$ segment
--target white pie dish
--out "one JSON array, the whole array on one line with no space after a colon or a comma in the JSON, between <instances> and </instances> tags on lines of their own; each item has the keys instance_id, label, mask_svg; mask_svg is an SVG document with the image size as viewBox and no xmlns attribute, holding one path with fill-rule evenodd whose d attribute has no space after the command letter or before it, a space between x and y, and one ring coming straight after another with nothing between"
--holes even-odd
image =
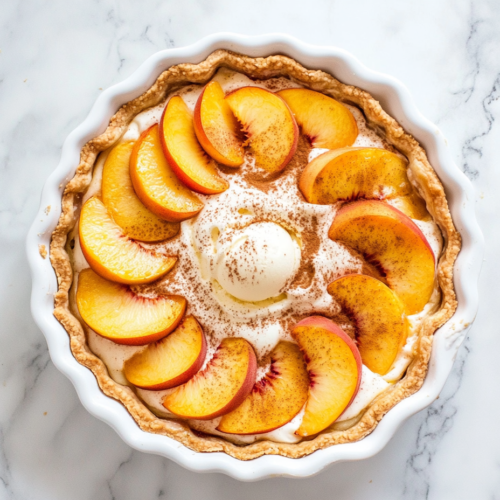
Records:
<instances>
[{"instance_id":1,"label":"white pie dish","mask_svg":"<svg viewBox=\"0 0 500 500\"><path fill-rule=\"evenodd\" d=\"M248 37L231 34L219 34L208 37L189 47L162 51L152 56L128 79L104 91L98 99L87 118L65 141L60 164L47 181L43 191L41 207L28 236L27 251L33 277L32 308L33 316L46 337L53 363L73 382L84 406L93 414L111 425L128 444L139 450L165 456L192 470L222 472L241 480L255 480L273 476L305 477L315 474L333 462L366 458L380 451L405 419L429 405L438 396L452 367L457 351L475 316L478 304L477 284L484 244L474 213L475 193L468 180L453 163L444 138L438 129L418 112L406 88L394 78L368 70L351 55L340 49L307 45L285 35L271 35ZM454 268L454 280L459 306L453 317L436 332L428 374L420 391L401 402L384 417L372 434L358 442L333 446L299 459L268 455L244 463L223 453L196 453L170 438L142 431L121 404L105 396L100 390L92 373L77 362L70 351L68 334L53 316L53 294L57 288L56 276L49 260L40 257L39 244L49 247L51 234L59 219L61 195L65 185L72 177L79 162L80 151L85 143L105 130L111 117L121 105L140 95L151 86L162 71L175 64L185 62L199 63L219 47L254 56L264 56L277 53L289 55L307 67L325 70L344 82L365 89L381 102L383 108L423 145L433 166L445 187L454 222L462 236L463 246Z\"/></svg>"}]
</instances>

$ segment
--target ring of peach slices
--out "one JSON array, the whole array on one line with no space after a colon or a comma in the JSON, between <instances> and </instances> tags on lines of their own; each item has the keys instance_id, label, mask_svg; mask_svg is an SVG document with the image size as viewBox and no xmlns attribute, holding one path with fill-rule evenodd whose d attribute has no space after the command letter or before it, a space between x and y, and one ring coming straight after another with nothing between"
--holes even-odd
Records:
<instances>
[{"instance_id":1,"label":"ring of peach slices","mask_svg":"<svg viewBox=\"0 0 500 500\"><path fill-rule=\"evenodd\" d=\"M79 229L81 248L90 268L80 272L76 300L82 318L96 333L118 344L147 346L125 362L124 373L131 385L148 390L173 389L162 403L174 415L188 419L211 419L222 416L217 430L234 434L257 434L271 431L291 421L305 406L302 422L295 434L310 437L329 427L351 404L360 386L362 364L381 376L389 371L408 335L408 316L421 311L430 298L434 285L435 257L425 237L411 218L425 219L425 206L414 195L406 173L407 164L400 156L383 149L351 147L358 134L355 118L346 106L323 94L307 89L288 89L275 93L256 87L244 87L225 95L219 83L212 81L203 89L193 115L180 96L171 97L158 124L144 131L137 141L119 143L108 155L103 169L102 196L89 198L81 210ZM244 162L245 150L250 150L258 167L274 174L284 169L297 148L299 130L313 146L330 150L311 161L300 176L299 187L306 201L315 204L341 204L327 236L360 254L375 270L373 275L351 274L338 278L327 289L356 327L354 340L327 317L313 316L301 320L291 331L294 342L280 341L272 351L270 367L264 377L256 381L256 357L252 345L243 338L224 338L210 361L205 360L208 346L201 326L193 316L184 317L187 301L181 296L163 296L152 299L135 294L131 286L159 280L174 267L177 257L155 252L142 243L158 242L177 235L179 222L196 216L205 206L195 192L211 195L225 191L229 183L218 174L218 164L235 168Z\"/></svg>"}]
</instances>

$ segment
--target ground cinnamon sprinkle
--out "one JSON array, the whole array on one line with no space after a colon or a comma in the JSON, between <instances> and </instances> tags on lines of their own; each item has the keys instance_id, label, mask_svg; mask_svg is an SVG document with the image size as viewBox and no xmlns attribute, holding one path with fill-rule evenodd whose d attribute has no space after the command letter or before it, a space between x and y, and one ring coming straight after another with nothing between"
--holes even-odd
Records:
<instances>
[{"instance_id":1,"label":"ground cinnamon sprinkle","mask_svg":"<svg viewBox=\"0 0 500 500\"><path fill-rule=\"evenodd\" d=\"M262 375L269 362L269 354L279 339L292 340L291 333L295 324L302 319L313 314L319 314L335 319L346 328L347 333L354 337L354 327L326 291L327 285L336 278L344 274L363 271L372 275L376 273L376 266L364 263L362 258L339 244L330 240L326 235L337 210L337 206L321 206L308 204L298 188L299 177L308 163L312 149L308 139L300 134L296 151L289 163L281 172L271 174L256 166L251 147L247 149L244 164L238 168L219 166L219 174L231 184L225 193L210 196L198 194L206 206L195 218L182 222L180 231L176 236L164 242L143 244L150 251L178 257L178 261L167 275L155 283L132 287L134 292L147 297L179 295L187 299L187 313L195 316L203 328L207 338L209 360L224 337L242 336L250 340L256 350ZM300 247L300 259L295 273L283 289L286 295L270 300L264 305L239 301L225 292L214 277L214 262L219 248L223 248L237 233L250 225L261 222L271 222L282 226ZM255 268L254 273L244 278L238 271L239 261L250 265L254 260L257 250L249 240L240 245L237 254L225 261L230 270L229 277L233 282L249 281L259 284L263 271ZM292 81L284 78L255 81L273 91L296 86ZM189 88L174 91L189 99ZM199 91L199 86L192 86L191 92ZM360 120L364 120L360 112L354 115Z\"/></svg>"},{"instance_id":2,"label":"ground cinnamon sprinkle","mask_svg":"<svg viewBox=\"0 0 500 500\"><path fill-rule=\"evenodd\" d=\"M287 185L291 186L297 184L298 178L308 162L308 157L311 150L311 146L306 138L300 134L296 152L286 167L282 171L271 174L255 166L251 150L247 152L247 159L245 165L242 169L241 175L243 180L251 186L256 188L263 192L268 193L277 190L277 185Z\"/></svg>"}]
</instances>

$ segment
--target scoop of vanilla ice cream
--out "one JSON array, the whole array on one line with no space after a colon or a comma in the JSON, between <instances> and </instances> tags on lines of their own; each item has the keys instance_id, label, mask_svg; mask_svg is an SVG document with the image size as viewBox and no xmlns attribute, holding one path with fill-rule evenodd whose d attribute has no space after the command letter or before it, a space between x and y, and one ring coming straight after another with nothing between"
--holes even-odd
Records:
<instances>
[{"instance_id":1,"label":"scoop of vanilla ice cream","mask_svg":"<svg viewBox=\"0 0 500 500\"><path fill-rule=\"evenodd\" d=\"M294 276L300 263L300 248L287 231L277 224L270 222L262 222L249 225L240 231L235 232L234 237L219 250L216 262L216 279L224 290L238 299L245 301L257 302L278 296L286 285Z\"/></svg>"}]
</instances>

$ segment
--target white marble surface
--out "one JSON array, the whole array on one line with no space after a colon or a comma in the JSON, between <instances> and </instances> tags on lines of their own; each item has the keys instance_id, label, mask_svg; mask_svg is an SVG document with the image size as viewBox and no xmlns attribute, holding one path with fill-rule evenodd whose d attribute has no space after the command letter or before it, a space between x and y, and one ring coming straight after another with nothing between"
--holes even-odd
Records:
<instances>
[{"instance_id":1,"label":"white marble surface","mask_svg":"<svg viewBox=\"0 0 500 500\"><path fill-rule=\"evenodd\" d=\"M422 0L418 2L349 0L259 0L235 2L231 0L152 0L145 2L107 0L80 2L73 0L2 0L0 14L0 278L0 499L73 500L88 499L249 499L253 498L365 500L405 499L462 500L500 499L500 414L498 354L500 350L498 291L500 273L495 256L500 254L500 169L494 153L500 139L500 7L496 0ZM409 420L380 454L368 460L334 465L316 477L304 480L274 479L244 485L222 475L190 473L164 458L133 451L110 428L84 411L70 382L51 365L44 339L31 318L29 307L30 279L24 249L25 236L37 208L43 182L58 163L61 146L68 133L84 119L100 90L127 77L146 57L163 48L186 45L217 30L254 34L283 31L311 43L337 45L350 51L371 68L394 75L408 86L422 112L444 130L457 163L473 182L478 192L477 212L488 243L480 285L482 304L475 326L462 347L453 372L439 400Z\"/></svg>"}]
</instances>

